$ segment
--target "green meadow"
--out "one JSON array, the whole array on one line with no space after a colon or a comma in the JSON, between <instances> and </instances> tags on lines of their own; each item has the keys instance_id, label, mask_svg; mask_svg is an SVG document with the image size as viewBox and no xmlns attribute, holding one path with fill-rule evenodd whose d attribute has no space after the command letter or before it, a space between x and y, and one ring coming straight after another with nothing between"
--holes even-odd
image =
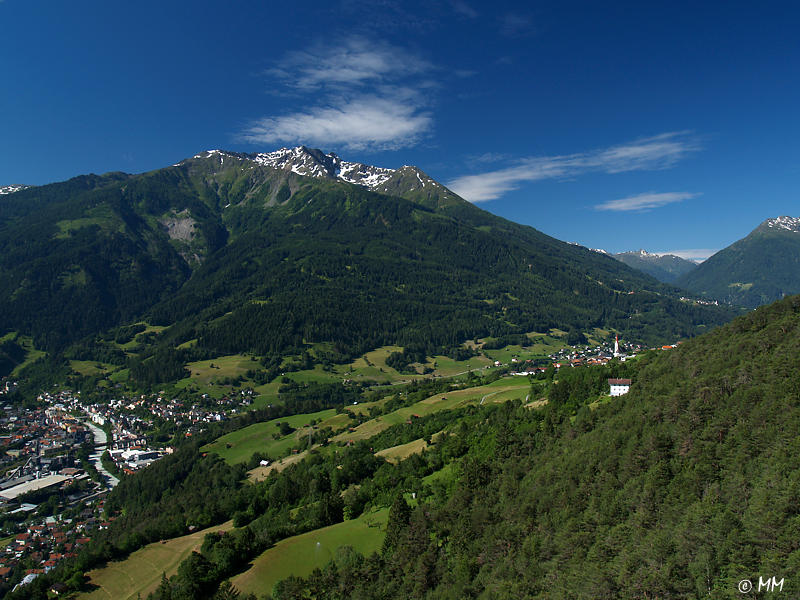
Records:
<instances>
[{"instance_id":1,"label":"green meadow","mask_svg":"<svg viewBox=\"0 0 800 600\"><path fill-rule=\"evenodd\" d=\"M335 558L337 549L343 546L349 546L364 555L368 555L379 550L385 535L385 525L388 519L388 507L347 521L282 540L256 558L253 562L251 568L233 578L232 583L242 594L253 593L259 595L270 591L277 582L290 576L307 576L316 568L320 568Z\"/></svg>"},{"instance_id":2,"label":"green meadow","mask_svg":"<svg viewBox=\"0 0 800 600\"><path fill-rule=\"evenodd\" d=\"M230 464L234 464L247 461L256 451L261 452L275 459L285 456L299 440L301 436L309 434L306 428L313 421L318 421L318 426L322 426L328 420L339 417L339 421L346 421L347 417L343 415L337 415L335 409L328 409L320 412L294 415L252 425L225 435L201 448L203 451L216 453ZM287 422L295 431L287 435L281 436L279 423Z\"/></svg>"}]
</instances>

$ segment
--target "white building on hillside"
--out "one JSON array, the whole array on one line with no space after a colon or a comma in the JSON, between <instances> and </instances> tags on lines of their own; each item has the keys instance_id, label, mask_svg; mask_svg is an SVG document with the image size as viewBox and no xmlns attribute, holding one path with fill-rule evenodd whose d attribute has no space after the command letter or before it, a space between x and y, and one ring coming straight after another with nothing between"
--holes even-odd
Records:
<instances>
[{"instance_id":1,"label":"white building on hillside","mask_svg":"<svg viewBox=\"0 0 800 600\"><path fill-rule=\"evenodd\" d=\"M631 379L615 379L607 379L610 386L610 396L620 396L628 393L630 388L631 383Z\"/></svg>"}]
</instances>

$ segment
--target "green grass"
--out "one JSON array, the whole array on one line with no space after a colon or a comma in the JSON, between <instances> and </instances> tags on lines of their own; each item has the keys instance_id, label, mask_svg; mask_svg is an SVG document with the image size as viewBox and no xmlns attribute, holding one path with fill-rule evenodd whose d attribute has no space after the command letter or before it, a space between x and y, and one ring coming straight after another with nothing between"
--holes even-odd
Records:
<instances>
[{"instance_id":1,"label":"green grass","mask_svg":"<svg viewBox=\"0 0 800 600\"><path fill-rule=\"evenodd\" d=\"M112 228L108 219L101 217L95 217L91 218L82 218L70 220L63 220L56 223L57 227L59 228L59 232L54 235L54 239L65 239L70 237L73 231L89 226L96 225L105 230L111 230Z\"/></svg>"},{"instance_id":2,"label":"green grass","mask_svg":"<svg viewBox=\"0 0 800 600\"><path fill-rule=\"evenodd\" d=\"M438 482L445 483L451 480L455 477L455 462L450 462L440 469L422 478L423 484L432 485Z\"/></svg>"},{"instance_id":3,"label":"green grass","mask_svg":"<svg viewBox=\"0 0 800 600\"><path fill-rule=\"evenodd\" d=\"M446 392L434 395L410 406L398 409L386 415L380 416L365 422L350 431L343 432L331 439L336 442L356 441L367 439L394 425L406 422L414 415L421 417L444 410L450 410L471 404L504 402L513 399L525 399L530 389L530 384L527 378L502 378L488 385Z\"/></svg>"},{"instance_id":4,"label":"green grass","mask_svg":"<svg viewBox=\"0 0 800 600\"><path fill-rule=\"evenodd\" d=\"M467 372L471 370L478 370L490 364L489 360L482 356L476 356L464 361L457 361L445 356L435 356L427 365L434 369L434 374L443 377L449 377L459 375Z\"/></svg>"},{"instance_id":5,"label":"green grass","mask_svg":"<svg viewBox=\"0 0 800 600\"><path fill-rule=\"evenodd\" d=\"M46 355L46 352L38 350L34 347L32 337L28 336L20 335L16 332L11 332L0 338L0 341L10 340L15 341L20 347L24 349L26 353L25 358L21 363L14 368L11 375L16 377L25 367Z\"/></svg>"},{"instance_id":6,"label":"green grass","mask_svg":"<svg viewBox=\"0 0 800 600\"><path fill-rule=\"evenodd\" d=\"M247 461L257 451L276 459L287 455L292 447L297 444L301 436L308 435L308 430L303 428L313 420L320 422L318 426L324 427L326 422L337 423L333 419L346 422L346 416L336 414L334 408L314 413L300 414L261 423L257 423L222 436L213 442L202 447L202 451L216 453L230 464L234 464ZM280 422L287 422L298 431L275 439L273 435L279 432L279 426Z\"/></svg>"},{"instance_id":7,"label":"green grass","mask_svg":"<svg viewBox=\"0 0 800 600\"><path fill-rule=\"evenodd\" d=\"M385 525L388 519L388 509L382 509L348 521L282 540L254 560L251 568L232 579L233 585L244 594L250 593L263 594L270 591L277 582L290 576L304 577L308 575L316 568L321 568L335 557L336 549L342 546L350 546L364 555L368 555L379 550L385 535Z\"/></svg>"},{"instance_id":8,"label":"green grass","mask_svg":"<svg viewBox=\"0 0 800 600\"><path fill-rule=\"evenodd\" d=\"M85 361L71 360L70 365L71 369L78 374L90 376L93 375L103 375L113 371L118 368L113 365L96 361Z\"/></svg>"},{"instance_id":9,"label":"green grass","mask_svg":"<svg viewBox=\"0 0 800 600\"><path fill-rule=\"evenodd\" d=\"M258 362L252 361L250 357L240 354L223 356L208 360L189 363L187 366L191 373L191 379L196 380L202 383L206 383L223 378L230 377L237 377L245 374L247 370L258 367Z\"/></svg>"},{"instance_id":10,"label":"green grass","mask_svg":"<svg viewBox=\"0 0 800 600\"><path fill-rule=\"evenodd\" d=\"M90 586L97 586L92 592L78 594L77 598L81 600L134 600L140 597L145 598L158 587L163 572L168 577L176 573L179 564L193 551L198 551L206 534L210 532L232 529L232 521L221 525L170 540L165 543L155 542L138 550L122 561L112 562L101 568L88 572Z\"/></svg>"},{"instance_id":11,"label":"green grass","mask_svg":"<svg viewBox=\"0 0 800 600\"><path fill-rule=\"evenodd\" d=\"M376 455L384 458L389 462L396 464L414 454L424 452L428 445L424 439L418 439L407 443L384 449L375 453Z\"/></svg>"}]
</instances>

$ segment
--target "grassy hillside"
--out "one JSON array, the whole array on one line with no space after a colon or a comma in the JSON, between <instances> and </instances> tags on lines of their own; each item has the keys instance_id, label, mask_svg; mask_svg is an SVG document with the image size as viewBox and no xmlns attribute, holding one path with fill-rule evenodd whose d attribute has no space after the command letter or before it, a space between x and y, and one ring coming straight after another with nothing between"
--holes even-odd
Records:
<instances>
[{"instance_id":1,"label":"grassy hillside","mask_svg":"<svg viewBox=\"0 0 800 600\"><path fill-rule=\"evenodd\" d=\"M82 600L102 600L110 598L121 600L134 600L144 597L155 591L164 573L168 577L176 573L179 564L193 551L199 551L206 533L229 530L232 526L232 521L221 525L169 540L165 542L156 542L148 545L132 554L124 561L112 562L101 568L90 571L87 575L89 582L88 587L94 590L77 595Z\"/></svg>"},{"instance_id":2,"label":"grassy hillside","mask_svg":"<svg viewBox=\"0 0 800 600\"><path fill-rule=\"evenodd\" d=\"M645 357L629 394L591 410L583 407L573 419L565 418L553 402L544 410L545 419L537 423L531 412L516 412L482 430L493 441L473 450L461 461L453 487L442 489L398 522L390 551L352 568L326 571L303 582L287 583L275 598L305 598L325 580L331 598L364 597L622 598L675 597L741 598L739 581L785 577L783 594L799 593L800 542L797 534L800 469L795 458L800 448L800 388L795 375L800 368L800 297L794 297L755 312L675 350Z\"/></svg>"},{"instance_id":3,"label":"grassy hillside","mask_svg":"<svg viewBox=\"0 0 800 600\"><path fill-rule=\"evenodd\" d=\"M379 550L385 534L385 527L388 516L388 509L381 509L344 522L285 539L254 559L251 567L231 580L234 586L243 593L253 593L258 595L271 591L276 582L291 576L302 577L309 575L314 569L322 568L330 561L347 556L342 552L341 547L348 547L364 555L368 555Z\"/></svg>"}]
</instances>

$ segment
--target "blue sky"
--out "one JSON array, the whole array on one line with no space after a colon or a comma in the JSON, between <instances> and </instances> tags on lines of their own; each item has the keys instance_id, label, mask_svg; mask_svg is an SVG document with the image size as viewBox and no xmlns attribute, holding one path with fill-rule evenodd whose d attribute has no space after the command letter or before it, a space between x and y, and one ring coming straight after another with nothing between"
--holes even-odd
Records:
<instances>
[{"instance_id":1,"label":"blue sky","mask_svg":"<svg viewBox=\"0 0 800 600\"><path fill-rule=\"evenodd\" d=\"M702 258L742 237L768 217L800 214L800 10L795 2L478 2L473 0L277 2L116 2L0 0L0 68L4 88L0 101L0 184L42 184L92 172L140 172L167 166L203 150L215 148L254 152L304 144L356 161L388 167L413 164L487 210L565 240L616 252L641 248Z\"/></svg>"}]
</instances>

